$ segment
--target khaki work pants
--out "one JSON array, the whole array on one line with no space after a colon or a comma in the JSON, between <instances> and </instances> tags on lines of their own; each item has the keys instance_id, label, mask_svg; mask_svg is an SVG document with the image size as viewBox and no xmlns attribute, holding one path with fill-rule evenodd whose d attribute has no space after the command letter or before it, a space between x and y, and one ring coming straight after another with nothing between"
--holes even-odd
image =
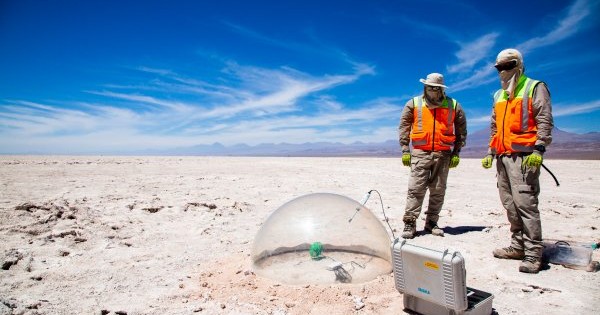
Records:
<instances>
[{"instance_id":1,"label":"khaki work pants","mask_svg":"<svg viewBox=\"0 0 600 315\"><path fill-rule=\"evenodd\" d=\"M447 180L451 155L451 151L426 151L414 149L411 154L411 172L409 180L407 198L405 212L403 218L404 222L416 221L421 212L422 206L427 189L429 189L429 204L426 212L427 220L437 224L444 200Z\"/></svg>"},{"instance_id":2,"label":"khaki work pants","mask_svg":"<svg viewBox=\"0 0 600 315\"><path fill-rule=\"evenodd\" d=\"M523 156L516 154L505 156L499 156L496 164L497 170L497 177L500 199L506 211L512 235L511 240L511 246L516 249L525 251L525 255L541 258L543 249L542 240L542 232L540 216L538 205L538 197L540 190L539 180L540 168L522 167Z\"/></svg>"}]
</instances>

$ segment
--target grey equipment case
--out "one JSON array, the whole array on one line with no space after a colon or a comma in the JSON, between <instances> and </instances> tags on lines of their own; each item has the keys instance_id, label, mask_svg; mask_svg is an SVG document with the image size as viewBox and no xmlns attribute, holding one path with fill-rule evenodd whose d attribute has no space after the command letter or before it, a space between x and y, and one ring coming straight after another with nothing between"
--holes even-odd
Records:
<instances>
[{"instance_id":1,"label":"grey equipment case","mask_svg":"<svg viewBox=\"0 0 600 315\"><path fill-rule=\"evenodd\" d=\"M492 313L492 306L493 294L466 287L466 272L464 259L459 252L439 251L409 244L404 240L400 241L396 239L392 244L392 254L393 270L396 289L403 294L404 307L415 312L428 315L488 315Z\"/></svg>"}]
</instances>

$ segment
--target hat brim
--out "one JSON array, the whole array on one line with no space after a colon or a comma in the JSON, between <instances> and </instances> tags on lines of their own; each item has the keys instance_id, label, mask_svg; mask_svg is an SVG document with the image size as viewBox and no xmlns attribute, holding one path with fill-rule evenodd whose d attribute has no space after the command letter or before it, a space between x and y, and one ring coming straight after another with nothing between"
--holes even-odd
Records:
<instances>
[{"instance_id":1,"label":"hat brim","mask_svg":"<svg viewBox=\"0 0 600 315\"><path fill-rule=\"evenodd\" d=\"M442 84L428 82L424 79L419 79L420 82L426 85L432 86L436 86L446 88L448 87Z\"/></svg>"}]
</instances>

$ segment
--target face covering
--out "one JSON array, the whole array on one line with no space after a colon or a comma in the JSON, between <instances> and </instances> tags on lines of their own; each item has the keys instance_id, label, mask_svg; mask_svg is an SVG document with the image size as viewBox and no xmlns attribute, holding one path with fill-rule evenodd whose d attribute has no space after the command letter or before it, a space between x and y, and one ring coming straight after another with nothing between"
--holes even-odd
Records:
<instances>
[{"instance_id":1,"label":"face covering","mask_svg":"<svg viewBox=\"0 0 600 315\"><path fill-rule=\"evenodd\" d=\"M429 90L426 86L425 88L424 95L427 102L429 104L437 106L441 106L444 98L444 89L442 88L439 90Z\"/></svg>"},{"instance_id":2,"label":"face covering","mask_svg":"<svg viewBox=\"0 0 600 315\"><path fill-rule=\"evenodd\" d=\"M522 73L522 68L520 67L513 68L515 69L501 71L499 74L500 79L502 88L504 90L509 94L509 99L513 99L514 95L515 89L518 83L518 81Z\"/></svg>"}]
</instances>

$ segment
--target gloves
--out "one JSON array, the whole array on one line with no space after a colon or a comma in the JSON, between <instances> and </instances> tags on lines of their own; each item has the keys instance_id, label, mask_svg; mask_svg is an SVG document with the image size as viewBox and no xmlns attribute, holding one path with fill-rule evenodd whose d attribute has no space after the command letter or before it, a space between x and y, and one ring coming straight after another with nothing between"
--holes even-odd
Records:
<instances>
[{"instance_id":1,"label":"gloves","mask_svg":"<svg viewBox=\"0 0 600 315\"><path fill-rule=\"evenodd\" d=\"M402 154L402 161L403 165L409 167L411 164L411 154L408 152L406 152Z\"/></svg>"},{"instance_id":2,"label":"gloves","mask_svg":"<svg viewBox=\"0 0 600 315\"><path fill-rule=\"evenodd\" d=\"M522 164L523 167L527 166L535 168L539 167L542 164L543 160L542 153L538 151L534 151L533 153L527 156L523 159Z\"/></svg>"},{"instance_id":3,"label":"gloves","mask_svg":"<svg viewBox=\"0 0 600 315\"><path fill-rule=\"evenodd\" d=\"M490 154L488 155L482 159L481 163L483 168L488 169L492 167L493 157L494 156Z\"/></svg>"},{"instance_id":4,"label":"gloves","mask_svg":"<svg viewBox=\"0 0 600 315\"><path fill-rule=\"evenodd\" d=\"M459 165L460 159L458 155L457 155L452 155L451 159L450 160L449 168L454 168Z\"/></svg>"}]
</instances>

